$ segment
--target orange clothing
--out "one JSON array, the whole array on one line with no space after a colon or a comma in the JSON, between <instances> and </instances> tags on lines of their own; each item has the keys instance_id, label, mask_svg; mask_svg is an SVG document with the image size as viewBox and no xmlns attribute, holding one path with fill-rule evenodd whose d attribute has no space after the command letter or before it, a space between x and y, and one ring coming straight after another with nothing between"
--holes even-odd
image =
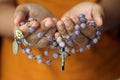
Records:
<instances>
[{"instance_id":1,"label":"orange clothing","mask_svg":"<svg viewBox=\"0 0 120 80\"><path fill-rule=\"evenodd\" d=\"M66 63L65 70L66 71L62 72L60 66L61 62L60 58L55 60L51 65L37 64L37 62L33 60L29 60L26 56L22 54L21 50L19 50L19 54L15 56L13 55L12 48L12 44L13 40L9 38L4 37L3 40L2 44L1 61L1 80L113 80L120 76L120 63L119 65L120 56L119 52L120 48L120 42L115 38L117 37L112 37L109 35L104 34L98 44L93 46L93 48L89 50L87 50L83 53L77 53L71 56L66 58ZM19 0L18 2L19 4L31 2L37 3L41 4L45 6L49 9L57 16L60 18L62 15L63 14L73 6L78 3L82 1L82 0L40 0ZM40 53L44 50L43 49L39 50L38 49L34 49L35 52ZM94 0L90 0L92 1Z\"/></svg>"}]
</instances>

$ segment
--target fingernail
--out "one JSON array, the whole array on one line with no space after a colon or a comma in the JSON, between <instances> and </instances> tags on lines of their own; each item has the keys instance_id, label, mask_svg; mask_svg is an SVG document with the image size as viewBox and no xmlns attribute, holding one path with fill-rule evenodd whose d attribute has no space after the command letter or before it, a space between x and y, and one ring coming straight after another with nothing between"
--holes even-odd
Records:
<instances>
[{"instance_id":1,"label":"fingernail","mask_svg":"<svg viewBox=\"0 0 120 80\"><path fill-rule=\"evenodd\" d=\"M69 26L70 25L69 21L65 18L63 18L63 21L66 26Z\"/></svg>"}]
</instances>

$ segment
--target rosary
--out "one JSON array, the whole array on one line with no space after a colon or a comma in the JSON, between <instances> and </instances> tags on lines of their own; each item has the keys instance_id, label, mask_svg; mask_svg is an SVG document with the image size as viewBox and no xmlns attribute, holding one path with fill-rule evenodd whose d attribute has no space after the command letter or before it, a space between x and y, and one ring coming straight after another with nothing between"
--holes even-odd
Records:
<instances>
[{"instance_id":1,"label":"rosary","mask_svg":"<svg viewBox=\"0 0 120 80\"><path fill-rule=\"evenodd\" d=\"M58 52L53 53L52 57L54 58L45 60L44 61L43 57L48 56L49 52L49 50L45 50L42 54L43 55L39 54L35 55L30 47L31 45L32 47L32 44L28 42L27 41L25 38L25 36L23 32L18 28L22 25L24 24L22 23L20 23L20 26L16 27L15 33L14 35L13 48L13 52L15 55L18 54L18 48L20 45L22 52L22 53L27 55L29 59L31 59L38 60L36 61L40 64L44 63L42 64L46 64L50 65L52 62L52 60L57 59L59 56L61 59L61 70L64 71L65 63L65 58L71 55L70 52L71 50L71 53L82 52L85 50L86 47L86 49L89 48L87 49L91 48L91 45L96 44L100 38L101 33L99 27L97 27L95 22L93 21L87 21L87 18L86 20L85 15L81 14L80 14L79 18L81 23L80 24L80 25L77 24L74 26L75 30L73 35L70 35L65 38L60 37L56 38L57 39L50 37L52 36L46 36L47 40L51 42L50 43L49 48L53 48L57 49ZM77 51L75 48L71 48L70 50L70 47L66 45L64 40L66 39L66 40L70 41L71 45L72 44L72 40L77 36L75 35L79 35L80 34L80 30L82 29L86 29L84 28L88 26L87 25L91 26L91 27L95 28L96 32L95 30L95 37L89 41L89 42L86 46L85 48L81 48L81 46ZM29 32L33 33L36 30L31 26L29 26L29 23L32 21L38 21L32 18L29 18L26 23L23 23L27 25L28 25L29 29ZM39 32L36 36L39 38L43 37L42 36L41 32L40 34Z\"/></svg>"}]
</instances>

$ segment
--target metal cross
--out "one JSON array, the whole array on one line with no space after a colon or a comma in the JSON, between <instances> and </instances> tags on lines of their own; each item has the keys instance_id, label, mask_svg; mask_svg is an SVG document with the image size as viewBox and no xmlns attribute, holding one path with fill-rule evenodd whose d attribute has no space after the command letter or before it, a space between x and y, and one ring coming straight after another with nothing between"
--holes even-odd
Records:
<instances>
[{"instance_id":1,"label":"metal cross","mask_svg":"<svg viewBox=\"0 0 120 80\"><path fill-rule=\"evenodd\" d=\"M59 52L62 62L61 60L62 64L61 67L62 71L64 71L65 61L65 57L70 56L70 54L69 54L66 52L65 52L64 48L61 48L60 50L60 54Z\"/></svg>"}]
</instances>

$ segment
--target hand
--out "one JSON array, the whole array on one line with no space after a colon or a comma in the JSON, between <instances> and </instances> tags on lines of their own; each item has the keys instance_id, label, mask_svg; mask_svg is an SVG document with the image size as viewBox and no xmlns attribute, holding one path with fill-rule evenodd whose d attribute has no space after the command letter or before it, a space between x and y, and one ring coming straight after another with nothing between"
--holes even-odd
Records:
<instances>
[{"instance_id":1,"label":"hand","mask_svg":"<svg viewBox=\"0 0 120 80\"><path fill-rule=\"evenodd\" d=\"M62 34L60 35L64 38L69 35L72 35L74 33L75 27L76 24L80 25L81 22L79 16L81 15L79 14L84 14L86 17L88 21L95 21L97 25L97 26L101 26L103 23L102 19L103 17L103 10L101 6L95 3L87 2L83 2L85 3L81 3L77 5L70 10L66 13L63 16L60 21L57 22L57 27L59 34ZM77 38L73 39L73 41L74 45L78 45L85 46L89 43L89 40L93 39L95 36L96 31L95 28L91 27L92 26L87 25L85 28L80 30L80 34L75 37ZM69 42L69 40L65 40L68 45L71 45L67 42Z\"/></svg>"},{"instance_id":2,"label":"hand","mask_svg":"<svg viewBox=\"0 0 120 80\"><path fill-rule=\"evenodd\" d=\"M56 22L56 18L52 18L54 17L53 14L44 7L36 4L24 4L19 6L18 6L15 11L14 18L15 16L14 20L14 24L17 26L20 25L20 27L19 27L22 32L24 33L25 37L25 38L28 42L34 46L39 47L39 48L44 47L48 45L50 41L48 41L46 37L48 36L53 37L53 34L54 36L56 30L55 26ZM26 23L26 20L33 19L31 18L37 19L37 22L36 20L32 20L29 22L29 26L28 23Z\"/></svg>"}]
</instances>

